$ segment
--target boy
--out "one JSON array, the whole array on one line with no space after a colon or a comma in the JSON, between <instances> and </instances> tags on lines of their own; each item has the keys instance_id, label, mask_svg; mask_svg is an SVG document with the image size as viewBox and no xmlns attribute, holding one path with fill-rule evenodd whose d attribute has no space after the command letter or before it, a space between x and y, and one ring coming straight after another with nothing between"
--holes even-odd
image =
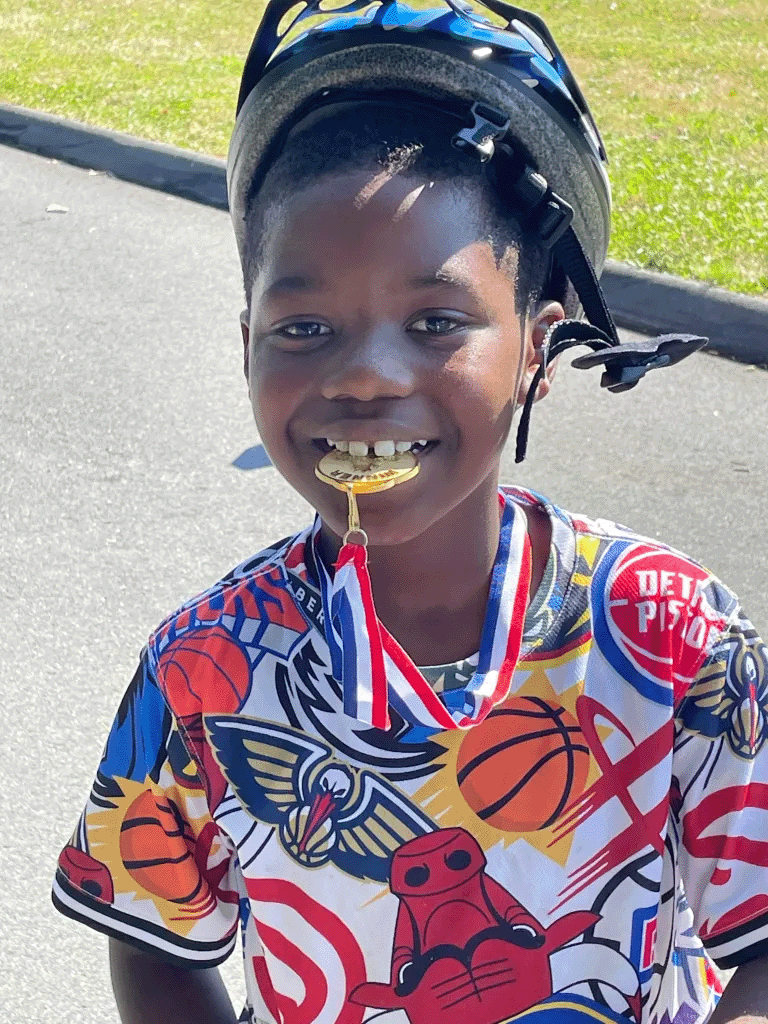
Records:
<instances>
[{"instance_id":1,"label":"boy","mask_svg":"<svg viewBox=\"0 0 768 1024\"><path fill-rule=\"evenodd\" d=\"M413 1024L497 1024L518 1016L532 1021L699 1022L712 1012L719 989L709 957L737 971L712 1019L768 1018L762 957L768 948L768 849L763 818L768 806L768 656L729 590L690 559L610 524L573 517L528 491L498 487L499 460L517 406L524 405L518 452L522 456L532 400L547 393L554 353L586 340L617 390L695 345L690 339L665 339L645 351L620 348L590 269L606 256L609 208L601 145L580 92L542 22L510 7L505 31L460 9L416 13L390 1L359 17L304 9L320 23L288 45L277 33L287 5L270 4L246 65L230 159L230 196L245 278L244 367L259 434L275 466L319 512L314 527L265 550L165 620L151 638L113 725L85 813L61 857L53 894L58 909L107 932L117 1004L124 1022L233 1022L234 1013L216 972L242 929L248 1001L242 1020L292 1024L354 1024L383 1015ZM568 321L581 301L595 327Z\"/></svg>"}]
</instances>

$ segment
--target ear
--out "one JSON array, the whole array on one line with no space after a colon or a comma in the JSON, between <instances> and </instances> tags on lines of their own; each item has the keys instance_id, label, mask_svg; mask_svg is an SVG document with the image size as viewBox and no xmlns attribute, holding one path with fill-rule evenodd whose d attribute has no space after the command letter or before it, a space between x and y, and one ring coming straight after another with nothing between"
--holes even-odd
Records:
<instances>
[{"instance_id":1,"label":"ear","mask_svg":"<svg viewBox=\"0 0 768 1024\"><path fill-rule=\"evenodd\" d=\"M240 313L240 322L243 345L243 367L246 380L248 380L249 376L249 312L247 308Z\"/></svg>"},{"instance_id":2,"label":"ear","mask_svg":"<svg viewBox=\"0 0 768 1024\"><path fill-rule=\"evenodd\" d=\"M560 302L549 301L536 303L532 308L526 320L524 359L525 363L517 397L518 405L523 404L543 358L543 346L548 330L553 324L565 319L565 311ZM557 359L548 364L544 377L538 384L535 401L539 400L548 394L556 371Z\"/></svg>"}]
</instances>

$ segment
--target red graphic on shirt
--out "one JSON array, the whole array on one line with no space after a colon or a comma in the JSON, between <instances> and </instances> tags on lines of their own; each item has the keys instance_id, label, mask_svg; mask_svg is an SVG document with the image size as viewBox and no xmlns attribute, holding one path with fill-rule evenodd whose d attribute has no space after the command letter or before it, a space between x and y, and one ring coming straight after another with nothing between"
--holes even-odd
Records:
<instances>
[{"instance_id":1,"label":"red graphic on shirt","mask_svg":"<svg viewBox=\"0 0 768 1024\"><path fill-rule=\"evenodd\" d=\"M280 569L274 568L266 572L259 573L258 588L244 590L240 595L242 599L245 613L251 618L277 624L282 628L296 633L298 638L308 632L308 627L306 622L290 592L286 587L284 577Z\"/></svg>"},{"instance_id":2,"label":"red graphic on shirt","mask_svg":"<svg viewBox=\"0 0 768 1024\"><path fill-rule=\"evenodd\" d=\"M367 982L352 991L351 1001L373 1008L403 1009L413 1024L497 1024L553 995L549 960L550 954L573 940L600 919L591 912L575 912L562 917L546 930L509 892L485 873L486 859L477 841L464 829L451 827L410 840L393 855L389 888L401 900L395 930L389 984Z\"/></svg>"},{"instance_id":3,"label":"red graphic on shirt","mask_svg":"<svg viewBox=\"0 0 768 1024\"><path fill-rule=\"evenodd\" d=\"M350 993L365 979L365 965L362 952L353 934L340 918L312 898L295 884L283 879L261 879L245 878L246 887L253 905L254 915L258 915L258 904L278 904L295 911L320 940L316 948L309 942L302 942L302 948L277 929L260 920L256 922L260 941L271 956L285 964L300 980L304 988L304 997L298 1001L279 991L269 973L265 956L253 957L253 967L262 997L275 1021L287 1021L291 1024L312 1024L327 1007L329 999L337 1000L340 1006L334 1024L360 1024L364 1015L364 1009L349 1002ZM329 944L336 956L323 955L321 964L312 958L313 951L319 960Z\"/></svg>"},{"instance_id":4,"label":"red graphic on shirt","mask_svg":"<svg viewBox=\"0 0 768 1024\"><path fill-rule=\"evenodd\" d=\"M66 847L62 852L59 859L59 868L71 883L82 891L106 903L112 903L114 899L114 887L112 878L107 867L84 851L73 847Z\"/></svg>"},{"instance_id":5,"label":"red graphic on shirt","mask_svg":"<svg viewBox=\"0 0 768 1024\"><path fill-rule=\"evenodd\" d=\"M725 620L710 604L706 591L712 579L705 570L671 553L645 546L631 547L611 574L606 603L609 628L614 641L633 665L646 676L663 684L674 683L675 700L679 700L696 672L708 640L722 630Z\"/></svg>"},{"instance_id":6,"label":"red graphic on shirt","mask_svg":"<svg viewBox=\"0 0 768 1024\"><path fill-rule=\"evenodd\" d=\"M768 867L768 841L731 833L735 832L735 824L744 822L742 814L750 809L763 812L768 810L768 784L754 782L748 785L728 787L702 797L698 804L687 813L683 820L683 844L691 855L699 858L723 861L733 860L762 867ZM711 828L719 822L721 831Z\"/></svg>"},{"instance_id":7,"label":"red graphic on shirt","mask_svg":"<svg viewBox=\"0 0 768 1024\"><path fill-rule=\"evenodd\" d=\"M227 784L208 744L203 723L203 713L211 710L221 713L235 713L241 708L247 696L251 681L251 665L242 644L219 624L202 627L197 626L182 633L164 649L158 660L158 675L171 708L176 716L185 741L184 752L192 755L198 771L199 779L176 776L183 786L193 787L197 784L204 786L210 811L214 812L223 798ZM183 771L186 766L181 763L177 766Z\"/></svg>"},{"instance_id":8,"label":"red graphic on shirt","mask_svg":"<svg viewBox=\"0 0 768 1024\"><path fill-rule=\"evenodd\" d=\"M242 706L251 686L251 668L248 656L242 645L226 630L219 625L209 625L184 632L166 646L158 660L158 678L173 712L180 718L206 712L235 712Z\"/></svg>"},{"instance_id":9,"label":"red graphic on shirt","mask_svg":"<svg viewBox=\"0 0 768 1024\"><path fill-rule=\"evenodd\" d=\"M768 783L752 783L744 786L729 787L705 796L683 818L683 845L693 857L719 862L712 876L713 884L728 885L733 869L721 866L723 862L735 861L768 868L768 841L737 834L729 834L729 828L735 832L735 826L748 820L748 810L765 811L768 807ZM703 939L725 934L735 928L768 915L768 895L756 894L731 909L718 919L705 921L700 930Z\"/></svg>"},{"instance_id":10,"label":"red graphic on shirt","mask_svg":"<svg viewBox=\"0 0 768 1024\"><path fill-rule=\"evenodd\" d=\"M630 824L570 875L572 881L559 895L564 898L552 909L557 910L569 900L608 872L648 846L654 848L659 855L663 854L663 836L668 810L667 792L657 805L646 812L640 810L630 793L630 787L658 765L671 751L674 724L670 721L636 745L624 723L614 713L589 696L581 695L576 701L576 710L581 730L602 773L601 777L569 805L555 828L556 835L550 847L571 833L611 799L617 797L630 819ZM599 717L613 725L632 745L631 751L614 764L603 746L596 724Z\"/></svg>"},{"instance_id":11,"label":"red graphic on shirt","mask_svg":"<svg viewBox=\"0 0 768 1024\"><path fill-rule=\"evenodd\" d=\"M720 918L714 921L706 920L700 928L700 935L703 941L726 934L731 930L749 923L764 919L768 914L768 895L762 894L751 897L733 908Z\"/></svg>"}]
</instances>

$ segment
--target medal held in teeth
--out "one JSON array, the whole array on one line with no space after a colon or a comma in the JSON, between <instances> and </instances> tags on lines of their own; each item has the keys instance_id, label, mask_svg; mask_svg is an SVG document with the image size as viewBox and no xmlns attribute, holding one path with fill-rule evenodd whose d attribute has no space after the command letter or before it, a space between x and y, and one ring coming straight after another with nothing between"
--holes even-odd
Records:
<instances>
[{"instance_id":1,"label":"medal held in teeth","mask_svg":"<svg viewBox=\"0 0 768 1024\"><path fill-rule=\"evenodd\" d=\"M355 456L339 451L331 451L323 457L315 470L317 477L329 485L346 492L348 500L348 528L344 538L345 546L354 535L358 535L363 546L367 545L368 538L360 524L356 493L373 493L385 490L414 477L419 471L419 464L412 452L408 451L388 457L370 456Z\"/></svg>"},{"instance_id":2,"label":"medal held in teeth","mask_svg":"<svg viewBox=\"0 0 768 1024\"><path fill-rule=\"evenodd\" d=\"M359 493L371 493L388 489L413 477L419 472L419 464L414 454L410 451L396 453L392 456L382 457L375 455L356 456L337 450L326 453L316 468L316 474L320 480L340 490Z\"/></svg>"},{"instance_id":3,"label":"medal held in teeth","mask_svg":"<svg viewBox=\"0 0 768 1024\"><path fill-rule=\"evenodd\" d=\"M367 567L367 535L361 527L356 495L387 490L416 476L420 467L416 455L409 449L380 455L368 451L358 454L353 452L334 449L323 456L315 469L316 476L325 483L348 494L348 528L335 567L336 571L328 593L329 614L327 620L331 633L329 640L335 672L343 683L345 712L354 718L360 714L376 728L389 728L388 693L381 627L375 612L370 578ZM349 647L355 650L355 671L342 671L344 632L360 636L365 642Z\"/></svg>"},{"instance_id":4,"label":"medal held in teeth","mask_svg":"<svg viewBox=\"0 0 768 1024\"><path fill-rule=\"evenodd\" d=\"M352 534L357 534L361 537L363 545L367 545L367 536L361 528L356 498L357 493L373 493L389 489L416 476L420 468L417 458L410 449L385 455L371 454L366 445L366 455L335 449L323 456L315 470L316 475L321 481L347 493L348 500L348 529L344 539L345 545Z\"/></svg>"}]
</instances>

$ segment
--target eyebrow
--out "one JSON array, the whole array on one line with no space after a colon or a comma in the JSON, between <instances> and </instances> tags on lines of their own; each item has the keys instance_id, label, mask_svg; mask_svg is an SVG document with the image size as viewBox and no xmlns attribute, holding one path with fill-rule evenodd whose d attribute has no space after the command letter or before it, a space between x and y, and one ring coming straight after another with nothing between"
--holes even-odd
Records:
<instances>
[{"instance_id":1,"label":"eyebrow","mask_svg":"<svg viewBox=\"0 0 768 1024\"><path fill-rule=\"evenodd\" d=\"M299 275L286 275L275 280L265 290L264 297L269 298L279 295L286 295L321 291L324 286L323 281L318 278ZM415 276L408 281L408 286L415 290L431 288L441 285L447 285L464 291L474 295L475 291L473 283L456 274L444 269L438 269L434 273Z\"/></svg>"},{"instance_id":2,"label":"eyebrow","mask_svg":"<svg viewBox=\"0 0 768 1024\"><path fill-rule=\"evenodd\" d=\"M322 286L322 282L317 278L306 277L301 275L288 275L277 279L268 286L264 293L264 297L271 297L282 294L291 294L302 293L321 290Z\"/></svg>"},{"instance_id":3,"label":"eyebrow","mask_svg":"<svg viewBox=\"0 0 768 1024\"><path fill-rule=\"evenodd\" d=\"M441 285L446 285L451 286L469 293L475 296L475 288L473 283L460 275L456 274L444 269L438 269L432 274L420 275L410 279L409 286L414 289L424 289Z\"/></svg>"}]
</instances>

